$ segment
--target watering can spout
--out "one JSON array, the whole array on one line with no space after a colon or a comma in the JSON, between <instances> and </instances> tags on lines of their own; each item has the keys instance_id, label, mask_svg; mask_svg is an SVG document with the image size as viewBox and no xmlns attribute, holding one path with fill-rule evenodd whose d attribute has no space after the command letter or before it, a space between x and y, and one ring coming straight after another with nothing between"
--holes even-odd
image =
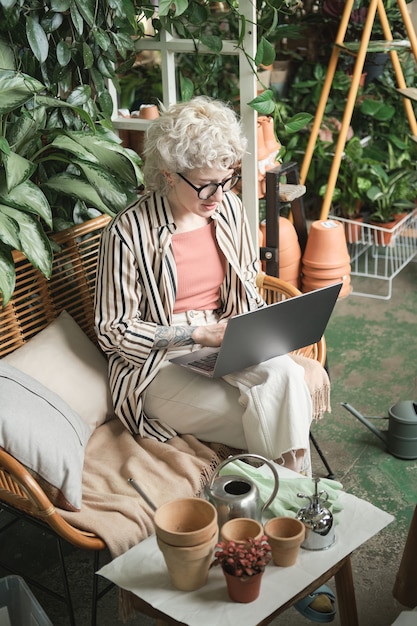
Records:
<instances>
[{"instance_id":1,"label":"watering can spout","mask_svg":"<svg viewBox=\"0 0 417 626\"><path fill-rule=\"evenodd\" d=\"M388 436L386 431L382 431L378 429L365 417L361 414L353 407L347 403L342 403L342 406L346 409L360 421L380 439L387 445L388 443Z\"/></svg>"}]
</instances>

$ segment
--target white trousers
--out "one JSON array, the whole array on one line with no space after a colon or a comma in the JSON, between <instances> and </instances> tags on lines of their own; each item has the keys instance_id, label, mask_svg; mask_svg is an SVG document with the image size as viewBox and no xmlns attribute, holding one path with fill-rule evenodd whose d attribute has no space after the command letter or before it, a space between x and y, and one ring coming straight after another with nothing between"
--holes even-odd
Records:
<instances>
[{"instance_id":1,"label":"white trousers","mask_svg":"<svg viewBox=\"0 0 417 626\"><path fill-rule=\"evenodd\" d=\"M282 356L218 379L207 378L166 360L163 367L145 391L144 408L148 418L156 418L168 424L180 434L192 434L203 441L218 442L272 459L280 459L283 453L295 450L305 450L309 459L309 433L312 416L312 406L310 393L304 379L304 369L288 356ZM201 325L216 322L213 312L191 311L183 314L175 314L173 325Z\"/></svg>"}]
</instances>

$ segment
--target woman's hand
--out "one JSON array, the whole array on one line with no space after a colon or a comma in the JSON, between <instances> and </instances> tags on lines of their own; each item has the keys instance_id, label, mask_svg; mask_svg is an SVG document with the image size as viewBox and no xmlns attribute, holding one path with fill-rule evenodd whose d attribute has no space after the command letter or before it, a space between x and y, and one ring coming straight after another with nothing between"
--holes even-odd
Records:
<instances>
[{"instance_id":1,"label":"woman's hand","mask_svg":"<svg viewBox=\"0 0 417 626\"><path fill-rule=\"evenodd\" d=\"M212 324L204 326L199 326L194 329L191 336L193 340L196 344L200 344L205 347L219 347L222 343L227 323L228 322L219 322L221 323Z\"/></svg>"}]
</instances>

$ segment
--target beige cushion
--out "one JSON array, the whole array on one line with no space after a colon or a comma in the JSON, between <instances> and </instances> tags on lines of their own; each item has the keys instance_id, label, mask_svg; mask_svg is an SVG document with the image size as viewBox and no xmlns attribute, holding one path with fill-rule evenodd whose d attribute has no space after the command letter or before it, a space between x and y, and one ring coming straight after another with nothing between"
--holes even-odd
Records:
<instances>
[{"instance_id":1,"label":"beige cushion","mask_svg":"<svg viewBox=\"0 0 417 626\"><path fill-rule=\"evenodd\" d=\"M4 360L35 379L62 398L93 430L114 415L108 383L107 360L68 313L64 311L46 328L21 347L5 357Z\"/></svg>"},{"instance_id":2,"label":"beige cushion","mask_svg":"<svg viewBox=\"0 0 417 626\"><path fill-rule=\"evenodd\" d=\"M85 449L90 436L91 430L81 417L66 404L61 398L34 379L0 359L0 446L24 465L38 481L50 499L56 506L72 511L77 511L81 508L82 492L82 477Z\"/></svg>"}]
</instances>

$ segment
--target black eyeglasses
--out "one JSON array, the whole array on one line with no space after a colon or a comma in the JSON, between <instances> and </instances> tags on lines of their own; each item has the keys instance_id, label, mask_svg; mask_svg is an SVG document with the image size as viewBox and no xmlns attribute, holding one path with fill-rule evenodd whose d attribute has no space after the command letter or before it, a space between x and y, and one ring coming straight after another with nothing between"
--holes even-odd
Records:
<instances>
[{"instance_id":1,"label":"black eyeglasses","mask_svg":"<svg viewBox=\"0 0 417 626\"><path fill-rule=\"evenodd\" d=\"M221 187L224 192L226 192L230 190L236 186L242 177L238 174L234 174L229 178L220 183L209 183L200 187L197 187L181 174L177 173L179 177L192 187L197 193L199 198L204 200L208 199L216 193L218 187Z\"/></svg>"}]
</instances>

